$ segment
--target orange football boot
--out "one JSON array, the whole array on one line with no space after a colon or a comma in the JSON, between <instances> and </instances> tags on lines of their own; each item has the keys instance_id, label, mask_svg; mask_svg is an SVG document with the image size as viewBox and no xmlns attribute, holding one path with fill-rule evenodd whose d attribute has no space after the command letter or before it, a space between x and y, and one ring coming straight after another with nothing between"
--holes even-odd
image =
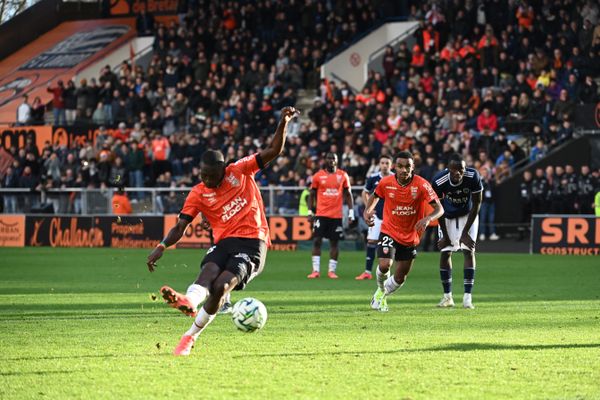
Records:
<instances>
[{"instance_id":1,"label":"orange football boot","mask_svg":"<svg viewBox=\"0 0 600 400\"><path fill-rule=\"evenodd\" d=\"M355 277L355 280L371 280L372 278L372 274L366 271Z\"/></svg>"},{"instance_id":2,"label":"orange football boot","mask_svg":"<svg viewBox=\"0 0 600 400\"><path fill-rule=\"evenodd\" d=\"M168 286L163 286L160 290L162 296L167 304L172 307L179 310L183 313L188 316L195 317L197 313L197 310L188 299L186 296L176 291Z\"/></svg>"},{"instance_id":3,"label":"orange football boot","mask_svg":"<svg viewBox=\"0 0 600 400\"><path fill-rule=\"evenodd\" d=\"M190 354L191 350L192 349L195 342L195 339L190 335L183 335L179 343L175 349L173 353L176 356L187 356Z\"/></svg>"}]
</instances>

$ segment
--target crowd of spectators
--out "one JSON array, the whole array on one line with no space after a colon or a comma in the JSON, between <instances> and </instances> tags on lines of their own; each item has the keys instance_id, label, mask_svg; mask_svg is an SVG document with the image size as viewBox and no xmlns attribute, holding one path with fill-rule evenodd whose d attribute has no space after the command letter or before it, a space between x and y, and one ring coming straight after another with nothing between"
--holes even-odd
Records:
<instances>
[{"instance_id":1,"label":"crowd of spectators","mask_svg":"<svg viewBox=\"0 0 600 400\"><path fill-rule=\"evenodd\" d=\"M578 173L571 164L563 166L548 166L544 169L539 167L533 172L525 171L520 189L522 206L524 216L528 221L528 216L532 214L594 214L594 198L600 184L600 171L592 171L588 165L583 165Z\"/></svg>"},{"instance_id":2,"label":"crowd of spectators","mask_svg":"<svg viewBox=\"0 0 600 400\"><path fill-rule=\"evenodd\" d=\"M353 185L361 185L374 169L379 156L409 149L414 153L419 173L428 179L444 166L449 154L463 152L469 165L476 167L497 184L512 174L513 166L542 158L548 150L572 137L575 105L598 101L598 89L594 78L600 75L600 32L598 3L588 0L504 1L373 1L277 0L230 2L195 1L182 3L178 22L158 23L148 13L138 19L138 28L155 36L153 54L147 69L124 62L116 72L107 65L96 79L51 83L53 123L69 125L91 123L109 127L93 142L66 148L47 143L41 150L29 141L23 149L10 149L15 161L10 171L17 176L2 184L31 187L190 186L199 182L198 158L206 148L220 148L230 161L262 148L274 131L282 107L296 103L300 89L318 89L312 109L303 111L309 118L291 124L285 154L257 178L261 185L306 186L328 150L339 154L340 167L349 173ZM319 79L319 66L337 50L386 17L403 14L421 23L413 38L385 51L380 72L371 71L364 87L356 88ZM38 100L27 119L17 123L41 122Z\"/></svg>"}]
</instances>

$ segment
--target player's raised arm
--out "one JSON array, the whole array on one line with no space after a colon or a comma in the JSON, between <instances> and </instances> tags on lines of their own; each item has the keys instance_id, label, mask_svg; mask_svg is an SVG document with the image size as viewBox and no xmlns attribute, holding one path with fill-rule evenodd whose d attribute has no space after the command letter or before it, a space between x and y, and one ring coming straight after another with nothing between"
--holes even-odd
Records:
<instances>
[{"instance_id":1,"label":"player's raised arm","mask_svg":"<svg viewBox=\"0 0 600 400\"><path fill-rule=\"evenodd\" d=\"M269 163L282 153L284 148L287 131L287 125L290 120L299 114L299 111L292 107L284 107L281 111L281 117L274 136L270 144L266 149L262 150L259 154L262 161L266 166Z\"/></svg>"},{"instance_id":2,"label":"player's raised arm","mask_svg":"<svg viewBox=\"0 0 600 400\"><path fill-rule=\"evenodd\" d=\"M187 227L190 222L184 219L179 218L175 226L169 231L167 235L153 250L150 254L147 259L147 265L150 272L154 271L156 263L162 256L165 249L171 246L179 241L183 235Z\"/></svg>"}]
</instances>

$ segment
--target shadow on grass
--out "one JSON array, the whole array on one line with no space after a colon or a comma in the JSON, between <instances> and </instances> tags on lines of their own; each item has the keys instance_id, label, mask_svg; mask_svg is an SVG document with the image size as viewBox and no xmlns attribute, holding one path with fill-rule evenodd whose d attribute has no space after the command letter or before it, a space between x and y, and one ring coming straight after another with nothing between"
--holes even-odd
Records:
<instances>
[{"instance_id":1,"label":"shadow on grass","mask_svg":"<svg viewBox=\"0 0 600 400\"><path fill-rule=\"evenodd\" d=\"M249 354L232 356L235 358L262 357L303 357L324 356L347 355L354 355L356 356L374 354L413 353L430 352L453 351L463 352L470 351L532 351L545 350L568 349L589 349L600 348L600 343L580 344L539 344L525 345L515 344L509 345L485 343L455 343L443 346L415 349L394 349L370 351L335 351L313 352L277 353Z\"/></svg>"},{"instance_id":2,"label":"shadow on grass","mask_svg":"<svg viewBox=\"0 0 600 400\"><path fill-rule=\"evenodd\" d=\"M352 355L357 356L375 354L416 353L450 351L464 352L469 351L529 351L571 349L600 349L600 343L578 344L580 343L562 344L534 344L530 345L512 344L505 345L501 344L481 343L455 343L442 346L417 349L392 349L369 351L338 351L278 353L257 353L255 354L247 353L231 356L235 359L246 359L250 357L258 358L269 357L312 357L346 355ZM155 357L171 357L170 353L161 352L154 354L150 353L128 354L98 354L63 356L59 355L55 356L29 356L5 358L0 358L0 362L27 361L54 360L81 359L99 359L122 358ZM49 374L65 374L79 372L79 370L71 371L36 371L14 372L0 372L0 376L40 375Z\"/></svg>"},{"instance_id":3,"label":"shadow on grass","mask_svg":"<svg viewBox=\"0 0 600 400\"><path fill-rule=\"evenodd\" d=\"M64 374L70 374L85 371L83 370L61 370L57 371L24 371L0 372L0 376L19 376L34 375L41 376L45 375Z\"/></svg>"},{"instance_id":4,"label":"shadow on grass","mask_svg":"<svg viewBox=\"0 0 600 400\"><path fill-rule=\"evenodd\" d=\"M150 353L128 354L99 354L77 355L67 355L45 356L28 356L4 358L0 358L0 362L25 361L61 360L78 359L116 359L146 357L167 356L171 356L171 352L165 353L160 353L158 352L154 354ZM12 372L0 372L0 376L5 375L17 375L20 373ZM45 372L39 371L35 371L31 372L23 372L23 374L42 374ZM64 371L65 373L78 371ZM59 370L54 373L63 373Z\"/></svg>"}]
</instances>

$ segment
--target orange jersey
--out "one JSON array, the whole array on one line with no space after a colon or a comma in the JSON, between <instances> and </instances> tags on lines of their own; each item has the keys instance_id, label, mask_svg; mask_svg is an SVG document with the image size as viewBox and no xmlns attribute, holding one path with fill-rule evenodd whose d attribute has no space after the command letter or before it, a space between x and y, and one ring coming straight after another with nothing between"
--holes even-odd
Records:
<instances>
[{"instance_id":1,"label":"orange jersey","mask_svg":"<svg viewBox=\"0 0 600 400\"><path fill-rule=\"evenodd\" d=\"M399 243L405 246L415 246L419 244L421 232L417 232L414 225L427 214L425 204L432 202L438 198L428 181L416 174L408 185L403 186L398 183L395 175L390 175L381 179L375 190L375 195L384 200L384 211L381 232L390 236Z\"/></svg>"},{"instance_id":2,"label":"orange jersey","mask_svg":"<svg viewBox=\"0 0 600 400\"><path fill-rule=\"evenodd\" d=\"M343 197L344 189L350 189L349 177L345 171L337 169L333 174L323 170L318 171L313 177L311 188L316 190L317 194L316 202L317 204L316 216L338 219L343 218Z\"/></svg>"},{"instance_id":3,"label":"orange jersey","mask_svg":"<svg viewBox=\"0 0 600 400\"><path fill-rule=\"evenodd\" d=\"M112 206L113 214L118 215L126 215L132 213L132 209L131 204L128 198L125 194L114 194L112 198Z\"/></svg>"},{"instance_id":4,"label":"orange jersey","mask_svg":"<svg viewBox=\"0 0 600 400\"><path fill-rule=\"evenodd\" d=\"M264 240L270 246L269 229L264 211L264 207L260 191L253 177L263 166L258 154L254 154L238 161L226 167L224 178L218 188L208 188L202 183L195 186L189 194L181 211L180 218L191 221L201 212L211 224L215 243L225 238L248 238Z\"/></svg>"}]
</instances>

